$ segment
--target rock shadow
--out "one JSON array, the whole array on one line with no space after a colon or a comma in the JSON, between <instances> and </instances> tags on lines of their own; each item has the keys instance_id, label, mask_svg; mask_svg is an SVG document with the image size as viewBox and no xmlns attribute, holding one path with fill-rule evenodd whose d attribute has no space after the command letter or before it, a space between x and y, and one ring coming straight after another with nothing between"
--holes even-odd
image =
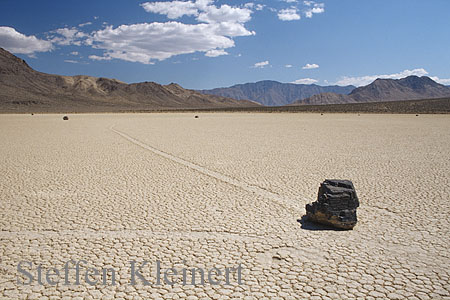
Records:
<instances>
[{"instance_id":1,"label":"rock shadow","mask_svg":"<svg viewBox=\"0 0 450 300\"><path fill-rule=\"evenodd\" d=\"M323 230L330 231L345 231L345 229L341 229L330 226L325 225L312 222L309 220L308 219L306 215L304 215L299 219L297 219L297 222L301 224L301 228L305 230L318 231L325 231Z\"/></svg>"}]
</instances>

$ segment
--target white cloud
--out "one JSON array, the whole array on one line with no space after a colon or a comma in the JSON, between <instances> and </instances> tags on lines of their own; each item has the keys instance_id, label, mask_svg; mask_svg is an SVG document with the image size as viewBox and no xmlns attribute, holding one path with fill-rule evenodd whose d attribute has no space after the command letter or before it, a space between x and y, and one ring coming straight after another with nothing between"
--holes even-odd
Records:
<instances>
[{"instance_id":1,"label":"white cloud","mask_svg":"<svg viewBox=\"0 0 450 300\"><path fill-rule=\"evenodd\" d=\"M284 2L289 3L298 3L298 0L283 0Z\"/></svg>"},{"instance_id":2,"label":"white cloud","mask_svg":"<svg viewBox=\"0 0 450 300\"><path fill-rule=\"evenodd\" d=\"M307 63L306 65L301 68L304 69L315 69L319 68L319 65L312 63L314 64L311 64Z\"/></svg>"},{"instance_id":3,"label":"white cloud","mask_svg":"<svg viewBox=\"0 0 450 300\"><path fill-rule=\"evenodd\" d=\"M105 60L111 60L112 58L113 57L103 56L91 55L90 54L89 59L94 60L100 61Z\"/></svg>"},{"instance_id":4,"label":"white cloud","mask_svg":"<svg viewBox=\"0 0 450 300\"><path fill-rule=\"evenodd\" d=\"M49 41L39 39L34 36L27 36L21 33L17 32L14 28L2 26L0 29L0 47L1 47L11 52L15 53L28 54L32 54L36 52L47 52L52 50L54 45Z\"/></svg>"},{"instance_id":5,"label":"white cloud","mask_svg":"<svg viewBox=\"0 0 450 300\"><path fill-rule=\"evenodd\" d=\"M190 1L151 2L146 2L140 5L148 12L157 13L165 15L170 19L177 19L185 15L188 16L196 16L198 21L208 23L231 22L244 23L250 20L252 11L250 9L255 5L252 3L248 3L243 7L235 7L225 4L218 7L212 5L213 1L209 0L198 0L194 2Z\"/></svg>"},{"instance_id":6,"label":"white cloud","mask_svg":"<svg viewBox=\"0 0 450 300\"><path fill-rule=\"evenodd\" d=\"M90 25L92 25L92 22L85 22L87 23L82 23L78 25L78 27L82 27Z\"/></svg>"},{"instance_id":7,"label":"white cloud","mask_svg":"<svg viewBox=\"0 0 450 300\"><path fill-rule=\"evenodd\" d=\"M309 7L305 12L305 16L308 18L312 18L313 16L313 14L319 14L324 12L325 10L325 4L323 3L316 3L313 1L304 1L304 4Z\"/></svg>"},{"instance_id":8,"label":"white cloud","mask_svg":"<svg viewBox=\"0 0 450 300\"><path fill-rule=\"evenodd\" d=\"M156 60L163 60L176 55L198 52L205 52L206 56L212 57L229 54L224 50L234 46L234 37L255 35L255 33L246 29L244 24L251 19L252 10L246 8L223 5L219 7L214 6L211 0L196 0L198 1L146 2L141 5L146 11L164 14L169 18L175 19L185 15L195 16L199 24L186 24L174 21L162 23L147 23L124 25L114 28L110 26L95 32L86 40L86 44L91 44L94 48L105 50L102 60L118 59L147 64L152 64ZM90 58L99 61L99 57L94 55Z\"/></svg>"},{"instance_id":9,"label":"white cloud","mask_svg":"<svg viewBox=\"0 0 450 300\"><path fill-rule=\"evenodd\" d=\"M228 55L228 53L222 49L212 49L214 50L210 50L205 53L205 56L210 57L216 57L224 55Z\"/></svg>"},{"instance_id":10,"label":"white cloud","mask_svg":"<svg viewBox=\"0 0 450 300\"><path fill-rule=\"evenodd\" d=\"M82 40L89 36L85 33L80 31L77 28L73 27L71 28L60 28L53 31L52 32L54 35L51 41L56 44L65 46L70 45L75 45L79 46L82 44Z\"/></svg>"},{"instance_id":11,"label":"white cloud","mask_svg":"<svg viewBox=\"0 0 450 300\"><path fill-rule=\"evenodd\" d=\"M196 0L195 2L196 4L199 9L199 10L203 10L208 9L206 8L213 4L214 0Z\"/></svg>"},{"instance_id":12,"label":"white cloud","mask_svg":"<svg viewBox=\"0 0 450 300\"><path fill-rule=\"evenodd\" d=\"M261 62L255 63L253 67L256 68L263 68L269 65L269 61L265 61Z\"/></svg>"},{"instance_id":13,"label":"white cloud","mask_svg":"<svg viewBox=\"0 0 450 300\"><path fill-rule=\"evenodd\" d=\"M64 62L76 64L80 62L73 60L64 60Z\"/></svg>"},{"instance_id":14,"label":"white cloud","mask_svg":"<svg viewBox=\"0 0 450 300\"><path fill-rule=\"evenodd\" d=\"M313 84L318 82L318 80L310 78L301 78L303 79L299 79L292 82L290 83L299 84Z\"/></svg>"},{"instance_id":15,"label":"white cloud","mask_svg":"<svg viewBox=\"0 0 450 300\"><path fill-rule=\"evenodd\" d=\"M244 4L244 7L250 9L254 9L258 11L259 11L263 10L266 5L262 4L256 4L252 2L251 2Z\"/></svg>"},{"instance_id":16,"label":"white cloud","mask_svg":"<svg viewBox=\"0 0 450 300\"><path fill-rule=\"evenodd\" d=\"M294 67L290 64L286 64L285 67L287 68L291 68Z\"/></svg>"},{"instance_id":17,"label":"white cloud","mask_svg":"<svg viewBox=\"0 0 450 300\"><path fill-rule=\"evenodd\" d=\"M392 74L376 75L370 75L358 77L347 77L345 76L336 82L337 85L343 85L341 86L349 85L362 86L367 85L371 83L378 78L387 79L398 79L413 75L418 76L423 76L429 74L426 70L422 68L410 70L405 70L401 72Z\"/></svg>"},{"instance_id":18,"label":"white cloud","mask_svg":"<svg viewBox=\"0 0 450 300\"><path fill-rule=\"evenodd\" d=\"M235 45L232 37L253 35L242 24L232 23L208 24L185 24L177 22L168 22L166 23L146 23L130 25L122 25L116 28L110 26L102 30L96 31L90 39L94 48L107 50L103 57L110 59L113 58L134 62L138 62L146 64L151 64L155 60L163 60L176 55L198 52L207 52L213 50L217 51L232 47Z\"/></svg>"},{"instance_id":19,"label":"white cloud","mask_svg":"<svg viewBox=\"0 0 450 300\"><path fill-rule=\"evenodd\" d=\"M294 7L290 7L292 8L283 9L278 12L278 18L283 21L289 21L302 19L298 13L298 9Z\"/></svg>"},{"instance_id":20,"label":"white cloud","mask_svg":"<svg viewBox=\"0 0 450 300\"><path fill-rule=\"evenodd\" d=\"M250 9L246 8L232 7L226 4L218 7L212 5L206 7L203 12L198 15L197 20L201 22L212 23L218 23L222 22L233 23L238 23L242 24L247 22L251 19L251 15L252 11Z\"/></svg>"},{"instance_id":21,"label":"white cloud","mask_svg":"<svg viewBox=\"0 0 450 300\"><path fill-rule=\"evenodd\" d=\"M260 4L256 4L255 9L255 10L259 11L263 10L266 5Z\"/></svg>"},{"instance_id":22,"label":"white cloud","mask_svg":"<svg viewBox=\"0 0 450 300\"><path fill-rule=\"evenodd\" d=\"M450 85L450 78L448 79L442 79L438 77L434 76L431 76L430 78L435 81L441 84L446 85Z\"/></svg>"},{"instance_id":23,"label":"white cloud","mask_svg":"<svg viewBox=\"0 0 450 300\"><path fill-rule=\"evenodd\" d=\"M70 54L75 56L79 55L79 52L75 51L71 52Z\"/></svg>"},{"instance_id":24,"label":"white cloud","mask_svg":"<svg viewBox=\"0 0 450 300\"><path fill-rule=\"evenodd\" d=\"M190 1L184 2L186 1L174 1L170 2L145 2L140 5L148 12L156 13L161 14L167 15L168 19L176 19L181 17L185 15L190 16L194 15L194 16L198 15L198 10L197 6L194 2Z\"/></svg>"}]
</instances>

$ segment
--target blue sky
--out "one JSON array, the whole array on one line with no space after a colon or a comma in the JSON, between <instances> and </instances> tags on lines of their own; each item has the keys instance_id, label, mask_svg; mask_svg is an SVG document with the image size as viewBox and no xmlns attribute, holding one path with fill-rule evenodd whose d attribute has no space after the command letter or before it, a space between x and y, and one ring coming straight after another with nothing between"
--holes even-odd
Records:
<instances>
[{"instance_id":1,"label":"blue sky","mask_svg":"<svg viewBox=\"0 0 450 300\"><path fill-rule=\"evenodd\" d=\"M215 1L211 0L147 1L124 0L120 1L91 0L37 1L1 0L0 5L0 46L25 59L34 68L42 72L66 75L85 75L114 78L130 83L134 82L153 81L163 84L175 82L187 88L198 89L219 87L268 79L282 82L315 83L321 85L340 84L366 85L378 77L399 78L409 75L426 75L443 84L450 85L450 0L333 0L311 1L279 0Z\"/></svg>"}]
</instances>

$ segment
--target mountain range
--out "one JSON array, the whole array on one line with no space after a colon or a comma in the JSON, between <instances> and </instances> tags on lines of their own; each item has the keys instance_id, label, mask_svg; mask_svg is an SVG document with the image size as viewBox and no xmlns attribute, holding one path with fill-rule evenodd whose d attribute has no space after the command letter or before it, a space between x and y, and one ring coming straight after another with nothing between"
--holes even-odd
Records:
<instances>
[{"instance_id":1,"label":"mountain range","mask_svg":"<svg viewBox=\"0 0 450 300\"><path fill-rule=\"evenodd\" d=\"M441 98L450 97L450 87L438 83L426 76L419 77L417 76L409 76L401 79L377 79L369 85L354 89L349 95L345 95L334 93L324 93L312 96L306 99L302 99L294 102L290 105L317 105L332 104L355 103L380 102L424 99Z\"/></svg>"},{"instance_id":2,"label":"mountain range","mask_svg":"<svg viewBox=\"0 0 450 300\"><path fill-rule=\"evenodd\" d=\"M290 104L295 101L304 99L318 94L325 93L348 94L355 89L355 86L321 86L314 84L304 84L282 83L275 81L266 80L253 83L238 84L230 87L210 89L211 90L200 90L198 91L204 94L216 95L241 100L245 99L255 101L263 105L270 106L280 106Z\"/></svg>"},{"instance_id":3,"label":"mountain range","mask_svg":"<svg viewBox=\"0 0 450 300\"><path fill-rule=\"evenodd\" d=\"M247 107L260 106L256 102L242 100L242 101L224 97L211 95L205 95L195 91L185 89L176 84L162 85L152 82L148 82L129 84L114 79L102 78L81 75L77 76L62 76L42 73L34 70L23 60L0 48L0 110L4 112L61 112L65 111L76 112L137 110L204 108Z\"/></svg>"},{"instance_id":4,"label":"mountain range","mask_svg":"<svg viewBox=\"0 0 450 300\"><path fill-rule=\"evenodd\" d=\"M228 88L198 91L185 89L176 84L162 85L152 82L148 82L128 84L115 79L101 78L82 75L76 76L65 76L42 73L34 70L23 60L0 48L0 112L97 112L196 109L256 108L262 107L260 103L271 106L287 105L291 106L379 102L424 99L450 98L450 87L442 85L425 76L421 77L411 76L401 79L378 79L366 86L356 88L352 86L324 86L282 83L274 81L263 81L238 85ZM213 92L220 95L208 94Z\"/></svg>"}]
</instances>

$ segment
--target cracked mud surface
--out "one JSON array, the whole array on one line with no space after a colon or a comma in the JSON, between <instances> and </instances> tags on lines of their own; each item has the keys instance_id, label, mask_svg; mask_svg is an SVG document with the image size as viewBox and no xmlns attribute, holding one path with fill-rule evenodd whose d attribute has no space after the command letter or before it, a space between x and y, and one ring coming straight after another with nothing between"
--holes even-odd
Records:
<instances>
[{"instance_id":1,"label":"cracked mud surface","mask_svg":"<svg viewBox=\"0 0 450 300\"><path fill-rule=\"evenodd\" d=\"M1 158L0 206L0 299L450 299L450 240L449 225L450 201L450 116L371 115L265 114L201 114L198 120L191 114L165 114L74 115L64 123L58 115L0 115ZM298 221L304 214L304 205L315 200L320 182L327 178L352 179L361 203L358 213L359 222L353 231L337 231ZM175 285L130 285L130 263L147 260L153 269L156 260L165 268L220 268L242 266L242 284L237 283L236 274L232 274L231 284L182 285L179 280ZM106 267L116 270L116 285L89 285L81 279L81 285L46 284L21 285L16 280L26 280L17 270L18 263L24 260L42 265L43 269L55 268L62 270L65 263L70 260L86 260L89 266L99 269ZM73 269L69 280L74 281Z\"/></svg>"}]
</instances>

